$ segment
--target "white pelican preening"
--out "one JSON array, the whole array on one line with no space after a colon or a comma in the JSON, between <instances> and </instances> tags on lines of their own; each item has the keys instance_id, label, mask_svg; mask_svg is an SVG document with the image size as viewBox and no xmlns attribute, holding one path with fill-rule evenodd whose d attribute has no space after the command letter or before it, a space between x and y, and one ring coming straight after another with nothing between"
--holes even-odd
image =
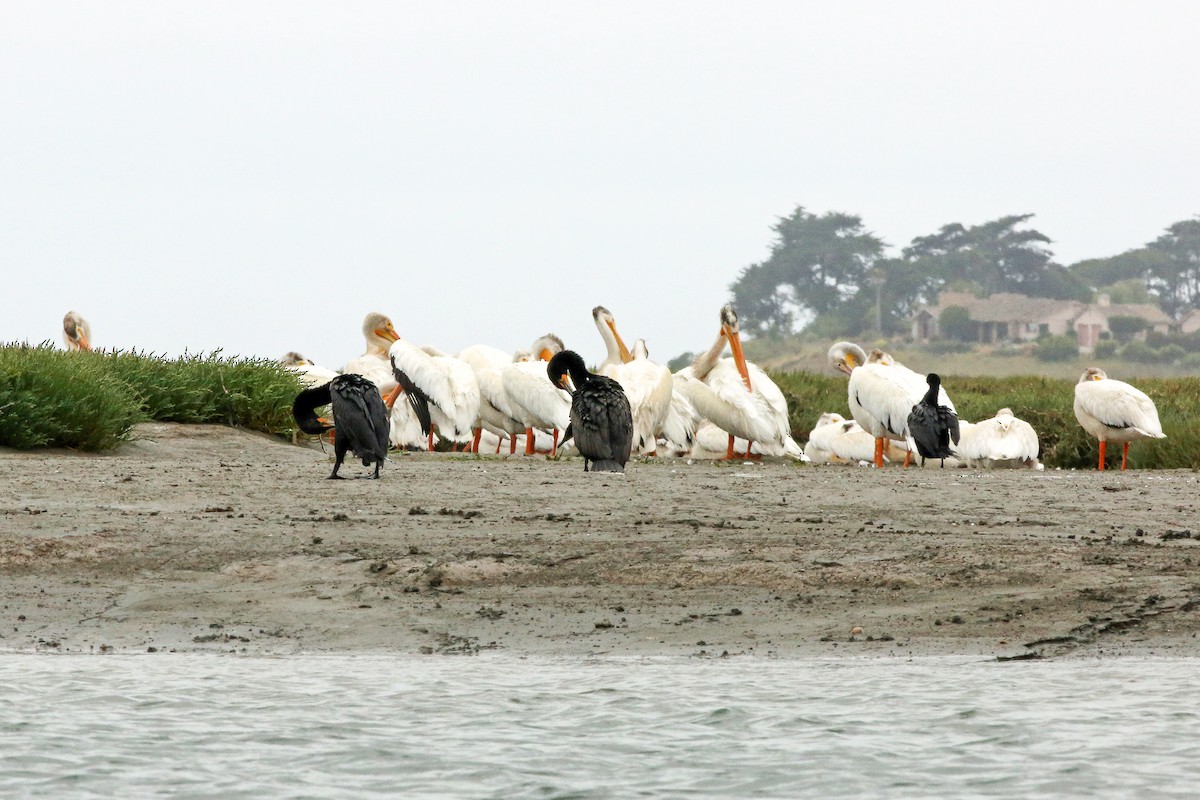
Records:
<instances>
[{"instance_id":1,"label":"white pelican preening","mask_svg":"<svg viewBox=\"0 0 1200 800\"><path fill-rule=\"evenodd\" d=\"M458 358L474 368L480 391L479 417L471 449L478 453L484 430L498 437L496 448L498 454L501 441L507 437L510 445L510 454L515 452L516 436L524 433L525 427L515 416L501 377L501 370L514 361L513 357L498 348L482 345L474 345L459 351Z\"/></svg>"},{"instance_id":2,"label":"white pelican preening","mask_svg":"<svg viewBox=\"0 0 1200 800\"><path fill-rule=\"evenodd\" d=\"M596 306L592 313L594 322L605 344L607 354L599 369L599 373L616 381L622 387L628 400L633 417L633 446L639 453L656 455L658 434L663 430L671 409L674 384L670 370L649 360L644 341L637 357L628 349L617 331L612 314L602 306Z\"/></svg>"},{"instance_id":3,"label":"white pelican preening","mask_svg":"<svg viewBox=\"0 0 1200 800\"><path fill-rule=\"evenodd\" d=\"M1027 421L1016 418L1010 408L1001 408L994 418L984 420L972 425L960 420L961 439L954 453L973 467L978 464L988 468L999 466L1014 466L1040 469L1038 435Z\"/></svg>"},{"instance_id":4,"label":"white pelican preening","mask_svg":"<svg viewBox=\"0 0 1200 800\"><path fill-rule=\"evenodd\" d=\"M831 366L849 376L848 401L853 418L875 438L874 464L878 468L883 467L884 439L891 439L900 442L907 442L909 435L907 422L908 416L927 391L926 378L895 361L890 355L874 349L869 358L861 348L851 342L838 342L830 348L828 355ZM939 404L955 410L943 388L937 394Z\"/></svg>"},{"instance_id":5,"label":"white pelican preening","mask_svg":"<svg viewBox=\"0 0 1200 800\"><path fill-rule=\"evenodd\" d=\"M1099 470L1105 470L1106 445L1109 440L1123 444L1121 469L1126 470L1129 442L1146 438L1165 438L1154 403L1147 395L1129 384L1108 377L1104 371L1090 366L1082 375L1075 388L1074 412L1081 426L1090 434L1099 440Z\"/></svg>"},{"instance_id":6,"label":"white pelican preening","mask_svg":"<svg viewBox=\"0 0 1200 800\"><path fill-rule=\"evenodd\" d=\"M556 336L548 334L534 341L532 348L533 360L517 360L501 369L501 379L514 417L525 427L526 445L525 455L533 455L535 446L534 428L548 429L552 431L551 453L556 455L559 432L565 430L570 422L571 397L569 393L555 386L549 379L545 365L554 355L564 349L562 341ZM519 352L514 358L523 358Z\"/></svg>"},{"instance_id":7,"label":"white pelican preening","mask_svg":"<svg viewBox=\"0 0 1200 800\"><path fill-rule=\"evenodd\" d=\"M712 347L695 359L692 365L679 373L685 380L681 388L701 416L709 420L728 434L726 458L734 458L735 436L758 445L762 453L769 455L788 455L800 459L803 451L790 435L786 398L760 367L746 361L741 345L739 320L731 304L726 304L720 311L721 330ZM733 358L720 358L727 344Z\"/></svg>"},{"instance_id":8,"label":"white pelican preening","mask_svg":"<svg viewBox=\"0 0 1200 800\"><path fill-rule=\"evenodd\" d=\"M92 350L90 325L78 312L70 311L64 316L63 323L64 341L68 350L81 351L87 351Z\"/></svg>"},{"instance_id":9,"label":"white pelican preening","mask_svg":"<svg viewBox=\"0 0 1200 800\"><path fill-rule=\"evenodd\" d=\"M390 347L389 354L397 382L401 382L401 372L428 400L431 419L441 437L458 444L473 444L474 428L479 416L480 402L480 390L475 371L467 362L444 354L429 346L419 347L399 337ZM433 451L433 433L431 429L428 435L428 450Z\"/></svg>"}]
</instances>

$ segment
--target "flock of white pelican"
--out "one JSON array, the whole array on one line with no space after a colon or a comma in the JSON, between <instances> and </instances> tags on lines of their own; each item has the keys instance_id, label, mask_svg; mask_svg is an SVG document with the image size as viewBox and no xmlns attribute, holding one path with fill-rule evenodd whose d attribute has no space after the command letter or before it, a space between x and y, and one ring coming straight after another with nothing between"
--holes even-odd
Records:
<instances>
[{"instance_id":1,"label":"flock of white pelican","mask_svg":"<svg viewBox=\"0 0 1200 800\"><path fill-rule=\"evenodd\" d=\"M720 308L719 329L713 345L676 373L650 359L643 339L628 348L610 311L598 305L592 316L607 353L597 372L621 385L632 412L632 449L637 454L729 459L780 456L831 464L909 464L913 453L974 467L1040 467L1038 436L1031 426L1003 407L994 418L973 423L957 419L953 403L934 377L912 371L881 350L868 353L851 342L838 342L828 352L830 367L848 376L848 419L833 411L821 414L803 449L791 436L786 397L764 371L744 358L738 316L730 304ZM388 412L388 441L392 447L432 451L437 436L465 452L500 451L557 454L560 436L570 423L572 395L549 378L546 364L565 347L554 334L541 335L528 349L511 354L489 345L470 346L454 356L401 338L388 316L372 311L362 322L365 351L336 371L315 365L293 351L282 360L309 387L323 386L340 374L358 374L376 386ZM1074 412L1081 426L1099 441L1099 469L1103 470L1109 441L1123 444L1121 468L1126 469L1129 443L1144 438L1165 438L1153 401L1142 392L1094 367L1087 369L1075 388ZM81 315L70 311L63 320L67 349L91 349L91 330ZM958 437L936 453L917 446L926 433L938 442L951 433ZM415 402L395 402L406 391L426 401L432 426L422 419ZM920 429L927 424L942 426L937 431Z\"/></svg>"}]
</instances>

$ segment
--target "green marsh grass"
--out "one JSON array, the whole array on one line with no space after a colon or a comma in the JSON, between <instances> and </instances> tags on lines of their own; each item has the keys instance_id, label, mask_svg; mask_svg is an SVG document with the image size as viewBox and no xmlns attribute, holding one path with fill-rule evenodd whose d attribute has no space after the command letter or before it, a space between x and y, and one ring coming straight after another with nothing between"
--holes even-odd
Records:
<instances>
[{"instance_id":1,"label":"green marsh grass","mask_svg":"<svg viewBox=\"0 0 1200 800\"><path fill-rule=\"evenodd\" d=\"M223 357L217 352L173 359L137 351L91 352L63 352L47 342L37 346L14 344L0 346L0 445L23 449L39 447L65 447L86 450L108 450L127 438L133 425L144 420L223 424L288 437L295 431L290 405L302 387L296 375L270 359Z\"/></svg>"}]
</instances>

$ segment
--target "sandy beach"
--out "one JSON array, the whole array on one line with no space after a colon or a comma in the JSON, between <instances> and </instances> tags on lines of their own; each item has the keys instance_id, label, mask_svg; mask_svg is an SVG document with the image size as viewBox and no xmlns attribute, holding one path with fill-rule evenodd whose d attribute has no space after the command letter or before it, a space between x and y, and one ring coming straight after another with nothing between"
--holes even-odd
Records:
<instances>
[{"instance_id":1,"label":"sandy beach","mask_svg":"<svg viewBox=\"0 0 1200 800\"><path fill-rule=\"evenodd\" d=\"M462 655L491 650L517 655L861 656L974 655L1005 658L1146 655L1200 656L1198 478L1194 472L981 472L932 468L875 470L785 463L719 463L668 459L631 463L626 477L583 473L579 459L554 462L545 457L396 454L380 480L325 481L332 459L314 444L298 445L221 426L139 425L136 439L112 454L1 451L0 501L0 650L74 652L212 651L287 654L360 651ZM345 475L368 473L348 463Z\"/></svg>"}]
</instances>

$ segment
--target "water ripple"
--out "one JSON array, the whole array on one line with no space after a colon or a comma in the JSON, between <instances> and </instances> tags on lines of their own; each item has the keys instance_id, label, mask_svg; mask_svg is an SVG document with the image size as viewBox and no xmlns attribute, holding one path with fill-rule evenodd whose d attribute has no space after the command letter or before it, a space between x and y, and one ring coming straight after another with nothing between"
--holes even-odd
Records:
<instances>
[{"instance_id":1,"label":"water ripple","mask_svg":"<svg viewBox=\"0 0 1200 800\"><path fill-rule=\"evenodd\" d=\"M394 796L483 798L744 797L1182 796L1193 794L1192 767L1200 756L1200 708L1190 684L1195 662L1163 659L1002 665L965 660L851 661L535 660L491 656L467 659L360 656L231 657L160 654L149 656L0 655L0 795L96 797L178 794L229 798Z\"/></svg>"}]
</instances>

